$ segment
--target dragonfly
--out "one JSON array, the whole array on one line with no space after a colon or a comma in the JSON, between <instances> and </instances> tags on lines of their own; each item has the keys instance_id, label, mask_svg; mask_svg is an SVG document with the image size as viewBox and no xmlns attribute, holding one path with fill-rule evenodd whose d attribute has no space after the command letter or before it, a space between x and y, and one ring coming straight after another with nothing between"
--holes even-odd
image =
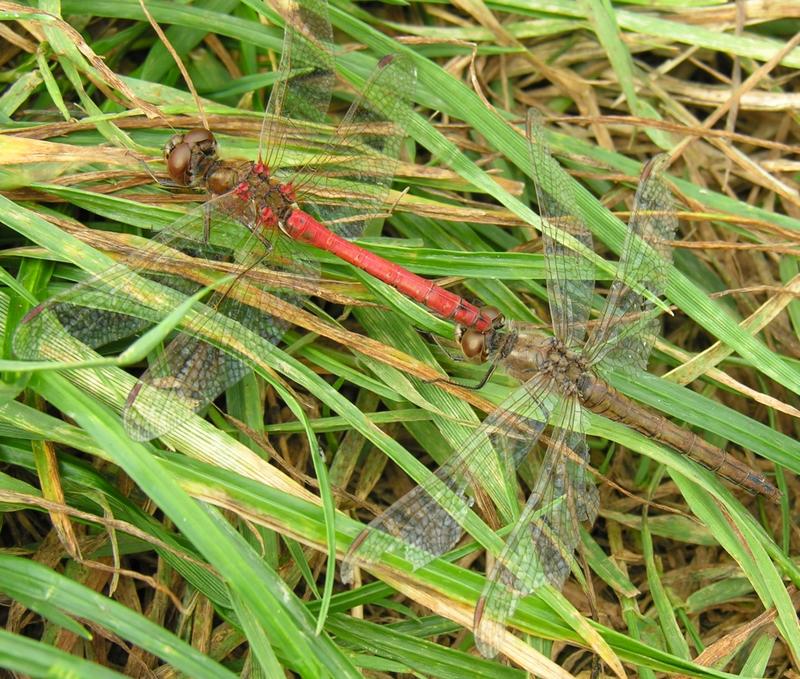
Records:
<instances>
[{"instance_id":1,"label":"dragonfly","mask_svg":"<svg viewBox=\"0 0 800 679\"><path fill-rule=\"evenodd\" d=\"M288 327L280 319L256 310L240 292L244 279L251 283L256 273L268 269L279 282L259 287L296 305L302 305L310 283L319 277L318 266L301 243L325 250L373 274L455 322L485 331L493 321L481 310L460 297L361 248L348 240L361 234L367 219L377 215L387 198L411 105L416 73L409 59L394 55L384 57L333 134L322 134L334 79L333 39L326 1L308 0L291 4L288 11L279 71L264 114L257 162L240 163L221 161L215 136L207 128L176 135L165 145L166 168L174 184L208 191L210 200L157 233L144 247L129 254L105 272L67 290L31 310L22 320L13 342L18 357L62 359L74 339L95 350L144 332L203 285L186 272L214 270L232 277L194 306L190 330L179 331L147 368L128 395L123 408L123 422L130 437L146 441L173 430L194 413L201 411L248 372L246 364L225 345L224 337L241 338L243 328L277 344ZM284 167L288 148L300 138L318 150L294 166ZM143 279L156 284L168 301L155 302L156 293L131 299L130 292L142 288ZM323 203L313 195L331 195L342 200Z\"/></svg>"},{"instance_id":2,"label":"dragonfly","mask_svg":"<svg viewBox=\"0 0 800 679\"><path fill-rule=\"evenodd\" d=\"M552 430L527 502L489 572L475 611L474 629L477 648L486 657L496 656L508 620L521 598L548 584L560 589L571 570L581 523L593 524L599 510L598 492L588 473L587 420L589 410L623 423L692 458L735 483L775 501L780 496L776 488L761 475L697 436L622 395L607 382L608 370L643 371L659 327L659 308L654 302L664 290L671 259L670 244L678 224L670 190L662 175L668 158L660 154L643 167L616 275L597 319L589 324L594 285L594 266L573 244L592 249L591 234L578 212L570 178L552 157L537 113L528 114L526 134L542 225L552 336L531 324L504 321L497 310L489 310L497 325L488 332L462 327L458 334L464 355L501 366L522 384L482 422L427 483L411 490L378 516L356 537L342 563L342 580L351 582L356 564L375 564L387 553L406 558L415 570L456 546L463 533L462 524L473 502L468 490L511 476L534 448L548 423Z\"/></svg>"}]
</instances>

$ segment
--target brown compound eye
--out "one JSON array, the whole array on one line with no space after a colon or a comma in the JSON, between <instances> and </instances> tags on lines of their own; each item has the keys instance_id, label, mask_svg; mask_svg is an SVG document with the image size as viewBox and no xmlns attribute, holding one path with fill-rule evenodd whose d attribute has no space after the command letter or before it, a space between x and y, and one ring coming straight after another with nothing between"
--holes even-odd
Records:
<instances>
[{"instance_id":1,"label":"brown compound eye","mask_svg":"<svg viewBox=\"0 0 800 679\"><path fill-rule=\"evenodd\" d=\"M196 149L205 156L211 156L216 154L217 148L217 143L215 137L212 132L204 128L199 128L190 131L184 135L184 142L193 149Z\"/></svg>"},{"instance_id":2,"label":"brown compound eye","mask_svg":"<svg viewBox=\"0 0 800 679\"><path fill-rule=\"evenodd\" d=\"M169 150L166 160L168 173L173 181L184 186L188 186L190 182L189 169L191 158L191 150L188 144L184 143L180 143Z\"/></svg>"},{"instance_id":3,"label":"brown compound eye","mask_svg":"<svg viewBox=\"0 0 800 679\"><path fill-rule=\"evenodd\" d=\"M461 349L465 357L469 359L478 358L484 361L488 354L487 341L487 334L468 328L461 333L460 340Z\"/></svg>"},{"instance_id":4,"label":"brown compound eye","mask_svg":"<svg viewBox=\"0 0 800 679\"><path fill-rule=\"evenodd\" d=\"M174 148L183 143L183 134L175 134L167 142L164 147L164 156L165 160L168 160Z\"/></svg>"},{"instance_id":5,"label":"brown compound eye","mask_svg":"<svg viewBox=\"0 0 800 679\"><path fill-rule=\"evenodd\" d=\"M206 143L216 143L215 138L212 132L204 128L197 128L185 133L183 141L188 144L191 145Z\"/></svg>"},{"instance_id":6,"label":"brown compound eye","mask_svg":"<svg viewBox=\"0 0 800 679\"><path fill-rule=\"evenodd\" d=\"M488 306L481 309L483 315L489 318L494 322L492 326L496 328L503 326L504 319L500 310L495 307Z\"/></svg>"}]
</instances>

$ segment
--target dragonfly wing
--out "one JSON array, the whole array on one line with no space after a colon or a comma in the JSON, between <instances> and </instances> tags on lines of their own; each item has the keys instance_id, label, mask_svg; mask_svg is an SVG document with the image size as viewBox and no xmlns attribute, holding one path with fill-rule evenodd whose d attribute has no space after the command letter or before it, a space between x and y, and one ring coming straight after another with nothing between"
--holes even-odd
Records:
<instances>
[{"instance_id":1,"label":"dragonfly wing","mask_svg":"<svg viewBox=\"0 0 800 679\"><path fill-rule=\"evenodd\" d=\"M188 263L187 250L212 260L213 247L203 242L202 207L172 223L140 247L127 244L121 261L105 271L63 291L34 308L23 318L14 336L13 347L16 355L26 359L70 360L69 354L59 353L76 340L87 346L96 349L129 337L143 330L160 319L184 299L185 295L194 293L200 286L175 273ZM140 291L144 279L149 280L162 295Z\"/></svg>"},{"instance_id":2,"label":"dragonfly wing","mask_svg":"<svg viewBox=\"0 0 800 679\"><path fill-rule=\"evenodd\" d=\"M478 649L485 657L493 657L498 651L508 618L513 614L520 599L546 584L561 588L570 571L574 551L579 541L579 521L595 521L599 503L597 491L587 476L585 464L589 454L585 439L577 419L581 414L581 408L573 398L567 401L568 413L560 426L554 427L551 442L545 454L539 476L520 517L489 574L475 612L474 631Z\"/></svg>"},{"instance_id":3,"label":"dragonfly wing","mask_svg":"<svg viewBox=\"0 0 800 679\"><path fill-rule=\"evenodd\" d=\"M329 106L335 76L333 52L333 35L328 13L328 3L324 0L304 0L291 2L286 15L284 39L277 77L270 96L262 126L259 157L271 168L279 167L287 136L303 132L302 122L323 123Z\"/></svg>"},{"instance_id":4,"label":"dragonfly wing","mask_svg":"<svg viewBox=\"0 0 800 679\"><path fill-rule=\"evenodd\" d=\"M261 243L242 222L242 201L229 193L207 202L159 232L141 248L128 247L124 261L64 291L33 309L21 322L14 338L14 352L22 358L76 361L98 356L87 348L96 349L131 338L155 324L197 290L216 281L220 276L244 274L263 257L269 244ZM243 304L231 293L233 282L224 282L205 304L198 301L184 319L185 325L134 388L125 407L124 417L129 433L141 441L167 431L203 407L244 374L241 361L221 350L227 339L241 337L243 326L276 343L286 327L274 318ZM295 256L283 258L296 273L303 263ZM291 293L278 289L277 294L291 299ZM226 213L236 213L236 218L227 218ZM211 229L205 237L210 215ZM300 273L310 277L308 269Z\"/></svg>"},{"instance_id":5,"label":"dragonfly wing","mask_svg":"<svg viewBox=\"0 0 800 679\"><path fill-rule=\"evenodd\" d=\"M416 72L410 59L401 55L390 55L382 59L337 129L329 144L318 157L310 161L292 181L298 194L313 188L316 193L327 201L333 199L335 203L315 206L312 212L314 217L344 237L356 237L362 232L367 219L378 216L385 203L398 161L400 144L406 135L406 129L411 113L411 101L416 81Z\"/></svg>"},{"instance_id":6,"label":"dragonfly wing","mask_svg":"<svg viewBox=\"0 0 800 679\"><path fill-rule=\"evenodd\" d=\"M583 340L590 311L594 281L594 268L592 263L582 254L560 242L565 236L570 236L590 251L592 250L592 237L577 209L572 180L553 158L546 140L540 115L532 108L528 115L526 128L534 182L542 223L542 231L547 277L549 303L555 336L571 348L576 348Z\"/></svg>"},{"instance_id":7,"label":"dragonfly wing","mask_svg":"<svg viewBox=\"0 0 800 679\"><path fill-rule=\"evenodd\" d=\"M670 189L663 179L662 173L667 163L667 155L658 155L644 167L636 193L631 217L617 272L596 328L587 342L584 352L591 364L605 360L606 366L629 370L644 369L659 328L660 312L645 292L654 298L661 295L666 285L671 261L671 242L677 227L677 218ZM632 282L637 288L629 287Z\"/></svg>"},{"instance_id":8,"label":"dragonfly wing","mask_svg":"<svg viewBox=\"0 0 800 679\"><path fill-rule=\"evenodd\" d=\"M265 242L251 230L242 227L235 231L235 222L220 210L215 210L211 225L211 234L225 227L240 237L230 241L229 256L231 263L228 269L235 278L214 291L205 303L196 303L193 309L194 316L151 364L130 394L124 408L123 419L129 435L138 440L148 440L175 428L191 414L206 407L228 388L241 380L250 369L239 357L236 347L251 347L246 331L251 331L271 343L277 343L286 331L286 323L251 306L242 295L241 278L247 276L258 265L267 266L273 271L285 271L303 280L318 279L318 271L292 248L289 254L282 252L287 240L279 237L273 242ZM289 288L272 288L270 292L292 303L297 303L304 297Z\"/></svg>"},{"instance_id":9,"label":"dragonfly wing","mask_svg":"<svg viewBox=\"0 0 800 679\"><path fill-rule=\"evenodd\" d=\"M436 471L434 480L410 491L371 522L352 544L342 563L342 580L350 583L356 561L366 564L377 563L386 552L396 554L409 561L415 569L420 567L453 548L464 533L461 524L472 504L466 489L484 483L508 478L535 444L549 417L545 403L550 389L550 382L537 376L519 388L488 416L455 453Z\"/></svg>"}]
</instances>

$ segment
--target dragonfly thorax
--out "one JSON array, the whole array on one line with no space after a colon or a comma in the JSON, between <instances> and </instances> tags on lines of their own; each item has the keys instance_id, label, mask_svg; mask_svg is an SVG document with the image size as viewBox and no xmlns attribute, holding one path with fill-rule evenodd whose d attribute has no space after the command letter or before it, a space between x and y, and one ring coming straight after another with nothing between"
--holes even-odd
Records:
<instances>
[{"instance_id":1,"label":"dragonfly thorax","mask_svg":"<svg viewBox=\"0 0 800 679\"><path fill-rule=\"evenodd\" d=\"M586 360L558 339L533 330L520 330L516 335L513 346L507 353L504 362L507 372L517 379L524 382L538 375L548 376L558 387L562 393L576 393L583 378L587 373Z\"/></svg>"}]
</instances>

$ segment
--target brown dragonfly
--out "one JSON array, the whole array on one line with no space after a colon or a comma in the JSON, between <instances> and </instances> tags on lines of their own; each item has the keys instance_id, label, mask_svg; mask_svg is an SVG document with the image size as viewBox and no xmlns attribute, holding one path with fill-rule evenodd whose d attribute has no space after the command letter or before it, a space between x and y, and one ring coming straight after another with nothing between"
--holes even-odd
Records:
<instances>
[{"instance_id":1,"label":"brown dragonfly","mask_svg":"<svg viewBox=\"0 0 800 679\"><path fill-rule=\"evenodd\" d=\"M661 155L648 162L642 172L617 273L600 315L587 334L594 284L594 265L577 250L592 247L591 233L578 215L570 178L551 156L536 114L530 114L527 126L531 162L540 212L553 336L525 323L497 322L488 333L462 327L459 338L464 355L498 364L523 383L477 428L427 485L415 488L374 519L353 543L342 565L343 581L351 581L354 562L375 563L386 553L399 554L417 568L454 547L462 535L462 523L472 503L467 490L513 478L514 471L530 453L548 422L553 430L527 503L490 572L475 613L474 628L478 648L486 657L495 655L508 618L512 615L520 598L548 583L560 589L570 571L581 522L593 523L598 511L598 493L587 472L588 450L586 441L587 409L623 423L688 456L735 483L774 500L780 492L762 476L706 441L620 394L602 376L609 369L644 370L659 327L659 308L654 302L665 287L670 261L670 242L678 225L670 190L661 175L667 159Z\"/></svg>"}]
</instances>

